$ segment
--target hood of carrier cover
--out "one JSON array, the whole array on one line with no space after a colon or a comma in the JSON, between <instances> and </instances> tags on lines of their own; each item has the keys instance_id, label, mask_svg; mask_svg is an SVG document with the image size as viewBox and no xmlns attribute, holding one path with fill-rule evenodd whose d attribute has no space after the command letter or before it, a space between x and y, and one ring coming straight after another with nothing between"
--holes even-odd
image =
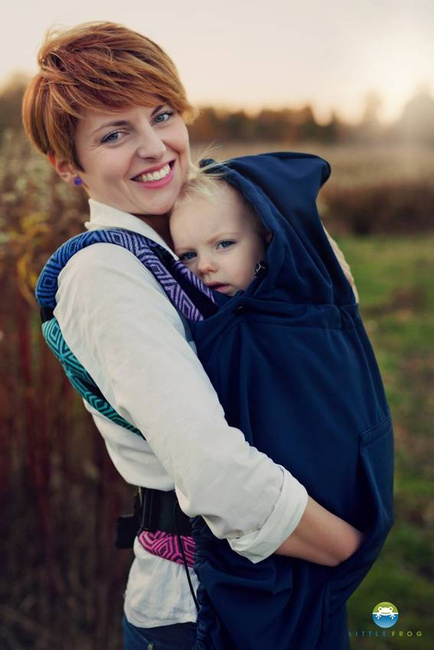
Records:
<instances>
[{"instance_id":1,"label":"hood of carrier cover","mask_svg":"<svg viewBox=\"0 0 434 650\"><path fill-rule=\"evenodd\" d=\"M245 292L246 297L265 299L269 297L274 301L284 300L297 304L321 304L338 305L354 303L354 296L329 243L325 231L318 227L319 219L316 203L318 192L330 175L330 165L324 160L316 156L306 154L282 152L235 158L223 164L215 164L210 171L224 174L225 180L238 189L259 215L265 227L274 235L267 251L268 270L263 276L256 279ZM201 166L207 166L215 161L203 159Z\"/></svg>"}]
</instances>

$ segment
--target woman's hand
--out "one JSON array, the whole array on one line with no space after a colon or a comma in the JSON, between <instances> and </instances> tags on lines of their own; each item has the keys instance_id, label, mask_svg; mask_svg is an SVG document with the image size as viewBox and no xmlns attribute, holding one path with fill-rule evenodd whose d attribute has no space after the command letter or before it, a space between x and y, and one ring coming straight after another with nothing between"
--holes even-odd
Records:
<instances>
[{"instance_id":1,"label":"woman's hand","mask_svg":"<svg viewBox=\"0 0 434 650\"><path fill-rule=\"evenodd\" d=\"M359 547L363 540L363 534L351 525L324 508L313 499L309 497L307 506L298 526L288 539L276 550L276 554L293 557L328 566L336 566L351 556Z\"/></svg>"}]
</instances>

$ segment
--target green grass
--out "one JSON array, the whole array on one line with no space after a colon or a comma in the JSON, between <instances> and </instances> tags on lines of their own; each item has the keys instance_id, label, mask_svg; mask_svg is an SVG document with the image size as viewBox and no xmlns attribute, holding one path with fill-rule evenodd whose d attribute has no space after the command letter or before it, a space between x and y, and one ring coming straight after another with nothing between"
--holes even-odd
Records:
<instances>
[{"instance_id":1,"label":"green grass","mask_svg":"<svg viewBox=\"0 0 434 650\"><path fill-rule=\"evenodd\" d=\"M434 647L434 620L431 614L434 597L434 506L432 498L434 491L434 472L431 460L434 414L434 398L432 388L434 384L434 298L434 235L400 238L342 238L339 242L351 266L360 295L361 310L382 371L394 420L396 440L396 521L379 560L349 602L350 630L359 631L359 636L351 638L351 648L377 649L414 648L429 650ZM372 608L380 601L393 601L400 613L400 619L385 637L367 637L369 629L374 635L376 627L371 618ZM422 636L416 638L416 631L422 631ZM361 630L365 630L365 637L360 636Z\"/></svg>"}]
</instances>

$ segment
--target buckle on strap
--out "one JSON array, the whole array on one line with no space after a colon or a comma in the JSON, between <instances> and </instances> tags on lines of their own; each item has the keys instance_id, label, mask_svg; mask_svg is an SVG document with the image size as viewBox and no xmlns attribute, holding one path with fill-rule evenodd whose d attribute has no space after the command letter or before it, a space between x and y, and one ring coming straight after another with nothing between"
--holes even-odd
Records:
<instances>
[{"instance_id":1,"label":"buckle on strap","mask_svg":"<svg viewBox=\"0 0 434 650\"><path fill-rule=\"evenodd\" d=\"M153 489L138 487L138 493L140 508L140 531L154 531L155 529L152 524L152 518L154 503L154 491Z\"/></svg>"},{"instance_id":2,"label":"buckle on strap","mask_svg":"<svg viewBox=\"0 0 434 650\"><path fill-rule=\"evenodd\" d=\"M115 541L115 546L120 549L127 549L132 548L137 535L144 531L152 532L161 531L174 535L192 536L192 527L189 518L181 511L175 491L165 492L148 488L139 488L134 500L134 514L118 517L116 524Z\"/></svg>"},{"instance_id":3,"label":"buckle on strap","mask_svg":"<svg viewBox=\"0 0 434 650\"><path fill-rule=\"evenodd\" d=\"M140 514L140 522L139 533L143 531L154 532L158 530L175 535L175 534L192 536L192 529L189 517L181 511L175 491L164 491L140 487L139 490Z\"/></svg>"}]
</instances>

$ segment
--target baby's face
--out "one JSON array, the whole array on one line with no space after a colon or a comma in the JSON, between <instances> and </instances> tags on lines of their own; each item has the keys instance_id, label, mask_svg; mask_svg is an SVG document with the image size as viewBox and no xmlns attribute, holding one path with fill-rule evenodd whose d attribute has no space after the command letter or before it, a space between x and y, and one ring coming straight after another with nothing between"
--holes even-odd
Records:
<instances>
[{"instance_id":1,"label":"baby's face","mask_svg":"<svg viewBox=\"0 0 434 650\"><path fill-rule=\"evenodd\" d=\"M223 182L217 196L210 199L204 197L192 196L180 201L175 207L170 218L170 229L175 251L181 261L209 287L232 297L239 289L245 290L253 279L255 266L265 255L265 244L257 228L255 220L235 190Z\"/></svg>"}]
</instances>

